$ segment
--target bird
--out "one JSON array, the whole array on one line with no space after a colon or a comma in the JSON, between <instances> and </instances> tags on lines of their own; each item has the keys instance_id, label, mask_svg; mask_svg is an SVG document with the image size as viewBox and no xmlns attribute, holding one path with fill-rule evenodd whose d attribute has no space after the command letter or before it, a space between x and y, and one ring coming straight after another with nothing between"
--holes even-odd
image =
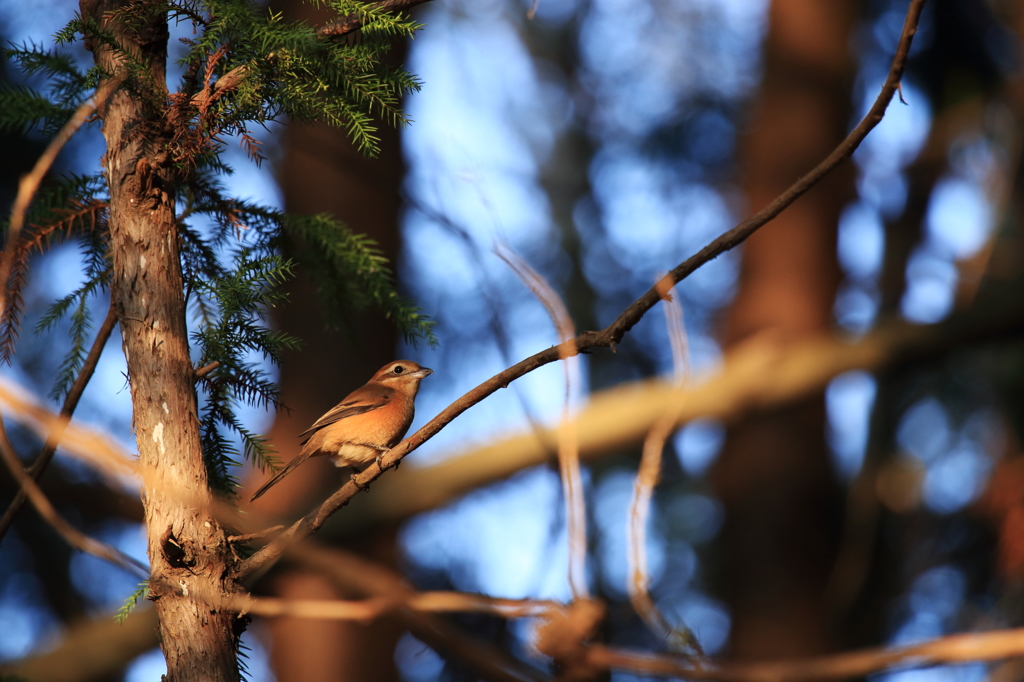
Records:
<instances>
[{"instance_id":1,"label":"bird","mask_svg":"<svg viewBox=\"0 0 1024 682\"><path fill-rule=\"evenodd\" d=\"M350 467L361 470L376 460L379 464L382 456L405 436L414 418L414 401L423 378L432 374L432 370L409 360L397 360L386 365L376 372L368 382L354 391L319 419L299 437L302 448L299 454L279 472L256 491L250 501L254 501L307 459L314 456L329 456L337 467Z\"/></svg>"}]
</instances>

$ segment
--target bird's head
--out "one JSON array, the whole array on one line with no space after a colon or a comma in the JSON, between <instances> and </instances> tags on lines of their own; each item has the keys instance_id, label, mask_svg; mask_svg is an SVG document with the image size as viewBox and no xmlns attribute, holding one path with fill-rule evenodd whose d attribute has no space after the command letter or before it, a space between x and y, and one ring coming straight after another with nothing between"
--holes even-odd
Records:
<instances>
[{"instance_id":1,"label":"bird's head","mask_svg":"<svg viewBox=\"0 0 1024 682\"><path fill-rule=\"evenodd\" d=\"M406 360L397 360L386 365L376 372L371 381L399 389L416 391L421 380L434 372L430 368L423 367L414 361Z\"/></svg>"}]
</instances>

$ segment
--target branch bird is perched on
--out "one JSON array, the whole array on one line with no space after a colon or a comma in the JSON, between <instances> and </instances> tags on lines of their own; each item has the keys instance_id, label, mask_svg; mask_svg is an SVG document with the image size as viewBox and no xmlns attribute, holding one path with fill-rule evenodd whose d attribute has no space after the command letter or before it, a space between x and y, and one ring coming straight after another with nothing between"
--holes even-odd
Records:
<instances>
[{"instance_id":1,"label":"branch bird is perched on","mask_svg":"<svg viewBox=\"0 0 1024 682\"><path fill-rule=\"evenodd\" d=\"M299 437L303 449L288 465L267 482L252 496L251 501L255 500L311 456L329 456L336 466L362 469L374 460L378 461L392 447L402 440L414 419L414 402L421 381L433 371L409 360L398 360L388 364L376 372L369 382L354 391L317 421Z\"/></svg>"}]
</instances>

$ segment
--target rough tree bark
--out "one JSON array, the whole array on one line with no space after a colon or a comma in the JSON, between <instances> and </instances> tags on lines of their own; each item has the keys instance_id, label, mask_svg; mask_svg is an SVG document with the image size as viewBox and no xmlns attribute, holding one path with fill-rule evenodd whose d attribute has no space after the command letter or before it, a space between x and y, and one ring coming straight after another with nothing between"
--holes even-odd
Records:
<instances>
[{"instance_id":1,"label":"rough tree bark","mask_svg":"<svg viewBox=\"0 0 1024 682\"><path fill-rule=\"evenodd\" d=\"M110 194L109 226L113 264L112 294L116 302L130 379L134 425L144 479L144 502L151 570L150 589L160 622L160 641L168 666L167 680L237 680L236 646L241 623L233 612L198 606L189 593L232 593L238 588L224 579L233 558L223 529L208 511L211 498L201 447L193 369L189 355L177 230L174 218L174 181L162 150L167 142L161 107L146 102L137 94L121 88L100 113L106 145L104 163ZM122 47L148 66L155 98L164 96L168 33L165 13L155 11L130 30L109 15L130 3L123 0L82 0L81 13L115 35ZM87 45L100 66L116 75L120 59L107 45L87 37Z\"/></svg>"}]
</instances>

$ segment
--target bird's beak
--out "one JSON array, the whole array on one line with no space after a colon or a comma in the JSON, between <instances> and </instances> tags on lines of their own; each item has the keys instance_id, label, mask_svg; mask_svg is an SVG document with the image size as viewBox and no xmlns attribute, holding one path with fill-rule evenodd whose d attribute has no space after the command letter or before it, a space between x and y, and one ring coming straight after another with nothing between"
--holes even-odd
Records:
<instances>
[{"instance_id":1,"label":"bird's beak","mask_svg":"<svg viewBox=\"0 0 1024 682\"><path fill-rule=\"evenodd\" d=\"M433 370L425 367L421 367L420 369L407 375L408 376L419 378L421 379L433 374Z\"/></svg>"}]
</instances>

